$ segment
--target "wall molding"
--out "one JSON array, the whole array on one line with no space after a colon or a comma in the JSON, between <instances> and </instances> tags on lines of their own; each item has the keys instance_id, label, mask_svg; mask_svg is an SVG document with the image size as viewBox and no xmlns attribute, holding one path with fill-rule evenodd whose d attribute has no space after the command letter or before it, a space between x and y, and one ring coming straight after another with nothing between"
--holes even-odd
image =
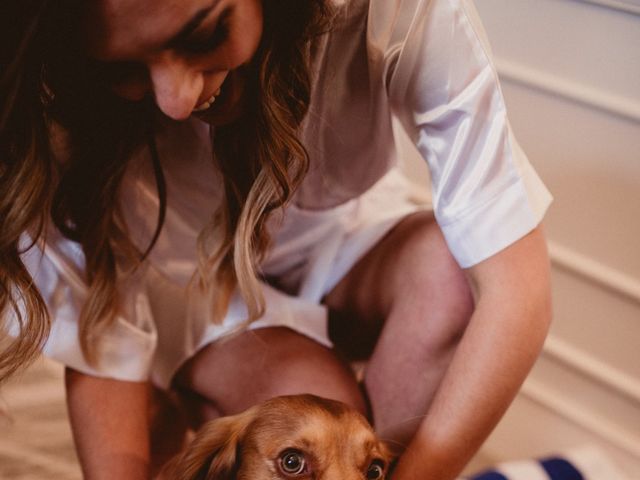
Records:
<instances>
[{"instance_id":1,"label":"wall molding","mask_svg":"<svg viewBox=\"0 0 640 480\"><path fill-rule=\"evenodd\" d=\"M640 436L625 429L623 425L616 424L606 417L606 412L599 412L587 407L576 399L566 396L555 388L545 385L541 380L530 377L523 386L522 394L535 403L600 438L609 444L640 461ZM634 408L640 407L640 379L609 365L590 353L574 346L557 336L549 335L544 345L542 355L552 362L567 368L592 381L594 385L629 401ZM550 240L549 251L553 267L564 270L622 298L640 306L640 280L603 264L572 249Z\"/></svg>"},{"instance_id":2,"label":"wall molding","mask_svg":"<svg viewBox=\"0 0 640 480\"><path fill-rule=\"evenodd\" d=\"M634 2L625 1L621 0L576 0L581 3L585 3L595 5L601 7L635 15L640 15L640 6Z\"/></svg>"},{"instance_id":3,"label":"wall molding","mask_svg":"<svg viewBox=\"0 0 640 480\"><path fill-rule=\"evenodd\" d=\"M640 460L640 437L623 429L598 413L584 407L574 399L565 398L554 389L550 388L535 380L529 379L524 383L520 393L535 403L599 437L611 445Z\"/></svg>"},{"instance_id":4,"label":"wall molding","mask_svg":"<svg viewBox=\"0 0 640 480\"><path fill-rule=\"evenodd\" d=\"M634 377L609 365L590 354L553 335L549 335L544 345L543 355L558 363L563 365L584 376L591 379L608 390L624 397L640 408L640 381Z\"/></svg>"},{"instance_id":5,"label":"wall molding","mask_svg":"<svg viewBox=\"0 0 640 480\"><path fill-rule=\"evenodd\" d=\"M553 266L561 269L585 279L592 283L635 303L640 305L640 280L605 265L589 257L574 250L561 245L553 241L548 241L549 252Z\"/></svg>"},{"instance_id":6,"label":"wall molding","mask_svg":"<svg viewBox=\"0 0 640 480\"><path fill-rule=\"evenodd\" d=\"M548 94L552 95L634 122L640 123L640 103L636 100L588 86L538 69L532 68L521 63L496 57L495 62L500 78L504 81L516 84Z\"/></svg>"}]
</instances>

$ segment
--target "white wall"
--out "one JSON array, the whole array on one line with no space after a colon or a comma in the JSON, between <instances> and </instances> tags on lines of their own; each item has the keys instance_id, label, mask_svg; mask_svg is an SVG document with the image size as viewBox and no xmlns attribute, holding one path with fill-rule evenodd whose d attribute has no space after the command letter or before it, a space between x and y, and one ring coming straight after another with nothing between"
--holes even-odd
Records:
<instances>
[{"instance_id":1,"label":"white wall","mask_svg":"<svg viewBox=\"0 0 640 480\"><path fill-rule=\"evenodd\" d=\"M603 449L632 480L640 479L640 0L475 0L490 39L515 133L534 166L556 198L545 220L553 266L554 324L540 359L513 406L483 448L484 456L500 461L555 453L590 443ZM424 168L410 162L413 177Z\"/></svg>"},{"instance_id":2,"label":"white wall","mask_svg":"<svg viewBox=\"0 0 640 480\"><path fill-rule=\"evenodd\" d=\"M498 459L542 455L589 443L601 446L632 479L640 478L640 0L615 1L541 0L476 0L494 51L514 130L530 159L556 198L545 221L553 264L554 324L541 358L514 405L485 446L485 452Z\"/></svg>"}]
</instances>

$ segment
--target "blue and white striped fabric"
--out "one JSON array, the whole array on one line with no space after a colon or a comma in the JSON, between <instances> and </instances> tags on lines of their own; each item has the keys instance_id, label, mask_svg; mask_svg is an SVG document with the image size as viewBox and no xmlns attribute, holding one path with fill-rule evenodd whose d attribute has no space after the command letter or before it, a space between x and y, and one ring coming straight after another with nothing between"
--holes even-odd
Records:
<instances>
[{"instance_id":1,"label":"blue and white striped fabric","mask_svg":"<svg viewBox=\"0 0 640 480\"><path fill-rule=\"evenodd\" d=\"M535 461L529 461L511 462L500 465L494 470L489 470L469 478L469 480L588 480L579 469L569 461L563 458L556 457Z\"/></svg>"},{"instance_id":2,"label":"blue and white striped fabric","mask_svg":"<svg viewBox=\"0 0 640 480\"><path fill-rule=\"evenodd\" d=\"M569 450L565 452L538 460L511 461L498 464L492 468L471 476L467 476L458 480L631 480L614 465L604 451L593 445L588 445Z\"/></svg>"}]
</instances>

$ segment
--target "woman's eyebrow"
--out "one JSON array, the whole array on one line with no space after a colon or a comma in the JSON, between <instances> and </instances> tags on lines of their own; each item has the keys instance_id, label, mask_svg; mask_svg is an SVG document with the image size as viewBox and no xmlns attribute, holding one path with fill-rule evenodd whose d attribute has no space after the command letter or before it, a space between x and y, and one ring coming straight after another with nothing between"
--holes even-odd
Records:
<instances>
[{"instance_id":1,"label":"woman's eyebrow","mask_svg":"<svg viewBox=\"0 0 640 480\"><path fill-rule=\"evenodd\" d=\"M197 29L202 22L216 6L221 0L213 0L210 6L198 10L190 20L184 25L180 31L165 44L165 48L172 48L186 40L193 31Z\"/></svg>"}]
</instances>

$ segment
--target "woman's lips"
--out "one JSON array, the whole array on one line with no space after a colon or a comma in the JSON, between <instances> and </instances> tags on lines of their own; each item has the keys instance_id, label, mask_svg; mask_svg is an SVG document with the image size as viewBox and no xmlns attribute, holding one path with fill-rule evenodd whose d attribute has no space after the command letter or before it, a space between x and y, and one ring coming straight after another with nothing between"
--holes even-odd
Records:
<instances>
[{"instance_id":1,"label":"woman's lips","mask_svg":"<svg viewBox=\"0 0 640 480\"><path fill-rule=\"evenodd\" d=\"M195 108L193 114L205 122L214 125L220 125L232 122L239 117L243 110L243 102L245 81L243 73L241 69L237 69L230 71L219 89L221 94L214 94L215 98L214 102L204 102L199 107L209 103L209 107L201 110Z\"/></svg>"},{"instance_id":2,"label":"woman's lips","mask_svg":"<svg viewBox=\"0 0 640 480\"><path fill-rule=\"evenodd\" d=\"M217 97L221 95L221 87L219 87L210 97L209 99L205 101L200 105L194 108L194 111L197 112L208 110L213 104L215 101Z\"/></svg>"}]
</instances>

